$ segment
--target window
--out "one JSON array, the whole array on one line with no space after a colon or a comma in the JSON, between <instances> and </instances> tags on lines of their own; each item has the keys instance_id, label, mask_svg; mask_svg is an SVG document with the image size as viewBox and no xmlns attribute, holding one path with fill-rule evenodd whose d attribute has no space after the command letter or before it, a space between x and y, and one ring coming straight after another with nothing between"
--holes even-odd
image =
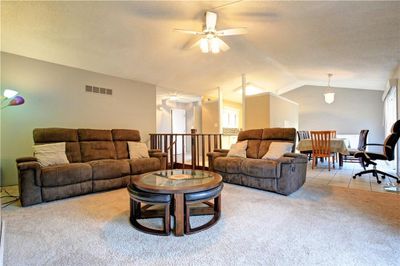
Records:
<instances>
[{"instance_id":1,"label":"window","mask_svg":"<svg viewBox=\"0 0 400 266\"><path fill-rule=\"evenodd\" d=\"M239 126L239 110L237 109L226 107L224 107L223 110L222 123L222 127L225 128L238 128Z\"/></svg>"}]
</instances>

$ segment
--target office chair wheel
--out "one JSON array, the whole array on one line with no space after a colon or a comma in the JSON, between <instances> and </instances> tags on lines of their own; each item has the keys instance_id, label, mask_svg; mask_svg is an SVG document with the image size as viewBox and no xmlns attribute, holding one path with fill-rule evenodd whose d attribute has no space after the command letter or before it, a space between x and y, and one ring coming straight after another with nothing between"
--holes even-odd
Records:
<instances>
[{"instance_id":1,"label":"office chair wheel","mask_svg":"<svg viewBox=\"0 0 400 266\"><path fill-rule=\"evenodd\" d=\"M377 180L377 183L380 184L381 184L382 181L381 180Z\"/></svg>"},{"instance_id":2,"label":"office chair wheel","mask_svg":"<svg viewBox=\"0 0 400 266\"><path fill-rule=\"evenodd\" d=\"M399 184L400 184L400 180L395 181Z\"/></svg>"},{"instance_id":3,"label":"office chair wheel","mask_svg":"<svg viewBox=\"0 0 400 266\"><path fill-rule=\"evenodd\" d=\"M357 175L355 175L354 174L353 179L356 179Z\"/></svg>"},{"instance_id":4,"label":"office chair wheel","mask_svg":"<svg viewBox=\"0 0 400 266\"><path fill-rule=\"evenodd\" d=\"M384 179L387 177L384 175L382 175L381 178Z\"/></svg>"}]
</instances>

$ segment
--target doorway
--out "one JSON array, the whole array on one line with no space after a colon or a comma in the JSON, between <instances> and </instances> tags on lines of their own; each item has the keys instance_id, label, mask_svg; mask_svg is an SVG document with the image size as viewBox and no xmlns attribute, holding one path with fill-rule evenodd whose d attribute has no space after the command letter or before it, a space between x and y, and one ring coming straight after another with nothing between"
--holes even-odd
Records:
<instances>
[{"instance_id":1,"label":"doorway","mask_svg":"<svg viewBox=\"0 0 400 266\"><path fill-rule=\"evenodd\" d=\"M171 133L177 134L181 134L186 133L186 110L182 109L171 109ZM176 142L177 148L177 154L182 154L183 147L182 146L182 138L180 137L179 136ZM186 149L187 148L183 149L186 150Z\"/></svg>"}]
</instances>

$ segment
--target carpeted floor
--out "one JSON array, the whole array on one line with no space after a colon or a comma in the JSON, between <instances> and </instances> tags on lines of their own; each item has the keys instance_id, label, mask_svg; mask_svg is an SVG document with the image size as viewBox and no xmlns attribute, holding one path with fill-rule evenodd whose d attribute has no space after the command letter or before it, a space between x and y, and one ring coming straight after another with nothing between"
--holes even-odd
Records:
<instances>
[{"instance_id":1,"label":"carpeted floor","mask_svg":"<svg viewBox=\"0 0 400 266\"><path fill-rule=\"evenodd\" d=\"M223 193L223 214L219 223L209 230L194 235L181 237L158 237L139 232L132 228L128 219L128 195L125 189L83 196L25 208L10 206L3 210L3 218L6 224L5 265L316 265L400 265L400 197L395 194L344 189L340 187L306 184L302 189L288 197L248 188L226 184Z\"/></svg>"}]
</instances>

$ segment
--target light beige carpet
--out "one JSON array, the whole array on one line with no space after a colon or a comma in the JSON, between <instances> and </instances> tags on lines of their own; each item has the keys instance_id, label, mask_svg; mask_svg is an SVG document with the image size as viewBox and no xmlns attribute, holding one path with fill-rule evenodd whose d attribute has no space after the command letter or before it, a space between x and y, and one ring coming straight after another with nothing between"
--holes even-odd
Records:
<instances>
[{"instance_id":1,"label":"light beige carpet","mask_svg":"<svg viewBox=\"0 0 400 266\"><path fill-rule=\"evenodd\" d=\"M83 196L25 208L10 206L3 210L3 217L6 224L5 265L317 265L400 265L400 196L393 194L361 191L329 186L307 185L297 192L288 197L253 189L227 184L223 192L223 214L219 223L211 229L194 235L181 237L158 237L139 232L132 228L128 219L129 206L127 193L125 189Z\"/></svg>"}]
</instances>

